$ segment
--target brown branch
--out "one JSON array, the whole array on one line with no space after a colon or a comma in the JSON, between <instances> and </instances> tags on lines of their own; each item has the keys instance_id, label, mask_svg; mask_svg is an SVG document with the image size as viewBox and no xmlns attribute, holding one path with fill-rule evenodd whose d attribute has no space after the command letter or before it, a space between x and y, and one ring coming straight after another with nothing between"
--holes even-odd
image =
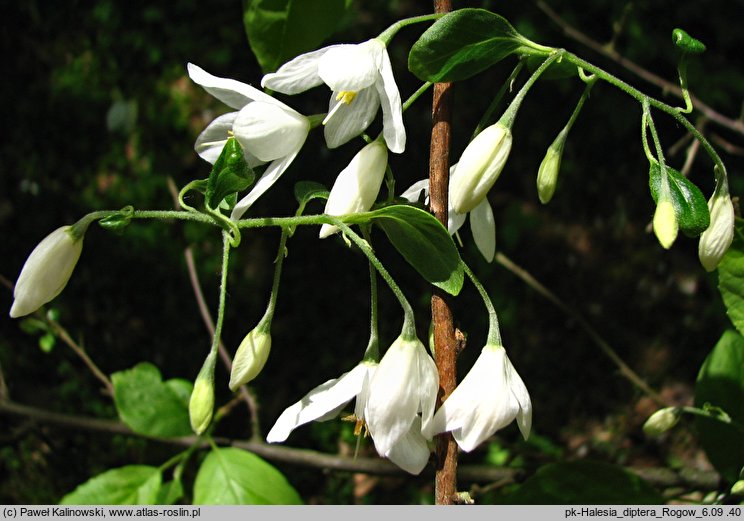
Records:
<instances>
[{"instance_id":1,"label":"brown branch","mask_svg":"<svg viewBox=\"0 0 744 521\"><path fill-rule=\"evenodd\" d=\"M679 98L683 99L682 91L680 86L661 77L651 72L632 61L624 57L610 46L603 45L577 29L568 23L543 0L536 0L537 7L542 11L557 25L561 28L566 36L586 46L596 52L612 60L634 74L666 92L670 92ZM695 108L712 121L744 136L744 121L740 119L733 119L723 115L702 101L690 91L690 97Z\"/></svg>"},{"instance_id":2,"label":"brown branch","mask_svg":"<svg viewBox=\"0 0 744 521\"><path fill-rule=\"evenodd\" d=\"M429 173L430 185L430 209L437 219L446 227L448 218L449 155L451 136L452 102L452 83L436 83L433 88L432 114L433 124L431 136ZM455 337L453 316L447 293L434 287L431 303L436 365L439 373L439 390L437 400L437 408L456 388L456 361L458 344ZM457 446L450 432L446 432L436 436L435 465L435 504L454 504L457 499ZM436 13L443 13L452 11L452 0L434 0L434 9Z\"/></svg>"},{"instance_id":3,"label":"brown branch","mask_svg":"<svg viewBox=\"0 0 744 521\"><path fill-rule=\"evenodd\" d=\"M310 450L267 444L263 442L214 438L217 445L238 447L252 452L266 459L306 467L375 475L408 476L404 471L388 461L378 458L356 457L326 454ZM209 448L208 441L195 436L176 438L153 438L134 432L121 422L114 420L107 420L57 413L8 401L0 401L0 415L10 415L30 419L35 422L55 425L59 427L134 436L176 446L190 447L197 444L202 448ZM660 487L685 487L693 489L713 490L719 488L721 484L719 474L709 471L692 471L686 468L676 471L666 468L635 468L631 467L626 469L637 474L653 485ZM522 470L510 468L500 468L489 465L461 465L459 469L459 478L466 483L485 483L522 481L527 477ZM431 478L431 472L424 471L422 478Z\"/></svg>"},{"instance_id":4,"label":"brown branch","mask_svg":"<svg viewBox=\"0 0 744 521\"><path fill-rule=\"evenodd\" d=\"M621 374L633 384L644 392L660 406L670 406L674 404L668 403L622 360L616 352L601 336L581 314L569 306L542 284L526 270L513 262L501 252L497 252L495 259L501 265L518 277L578 323L578 324L597 345L612 361L618 368Z\"/></svg>"}]
</instances>

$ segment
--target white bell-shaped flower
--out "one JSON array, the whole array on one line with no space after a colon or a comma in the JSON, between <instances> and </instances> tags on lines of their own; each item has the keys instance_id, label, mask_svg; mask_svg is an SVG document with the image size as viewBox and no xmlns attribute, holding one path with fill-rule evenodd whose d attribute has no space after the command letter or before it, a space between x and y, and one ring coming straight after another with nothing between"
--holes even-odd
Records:
<instances>
[{"instance_id":1,"label":"white bell-shaped flower","mask_svg":"<svg viewBox=\"0 0 744 521\"><path fill-rule=\"evenodd\" d=\"M393 458L400 455L401 447L422 448L427 437L423 434L432 420L439 383L439 379L436 365L419 339L400 336L387 350L370 382L368 399L365 414L368 427L378 453L384 457ZM422 450L417 450L406 463L409 472L418 473L425 467L429 449L424 460Z\"/></svg>"},{"instance_id":2,"label":"white bell-shaped flower","mask_svg":"<svg viewBox=\"0 0 744 521\"><path fill-rule=\"evenodd\" d=\"M234 134L244 151L246 162L252 167L271 162L249 193L238 202L232 212L231 218L239 219L251 205L277 181L298 154L312 125L308 119L281 102L251 86L235 80L213 76L194 64L188 63L188 72L191 79L221 101L237 111L225 114L215 119L198 137L195 144L195 150L204 159L214 164L226 143L230 133Z\"/></svg>"},{"instance_id":3,"label":"white bell-shaped flower","mask_svg":"<svg viewBox=\"0 0 744 521\"><path fill-rule=\"evenodd\" d=\"M508 158L512 143L512 134L510 129L499 123L488 127L478 134L468 145L465 149L450 180L450 189L449 194L451 207L458 213L466 213L471 211L482 202L498 178Z\"/></svg>"},{"instance_id":4,"label":"white bell-shaped flower","mask_svg":"<svg viewBox=\"0 0 744 521\"><path fill-rule=\"evenodd\" d=\"M280 67L276 72L265 75L261 86L286 94L296 94L325 83L333 92L329 105L328 115L324 122L324 132L328 148L336 148L362 133L371 124L380 106L383 113L383 135L390 150L395 153L401 153L405 150L406 135L403 123L401 99L393 74L391 64L385 44L381 40L373 39L359 44L332 45L297 57Z\"/></svg>"},{"instance_id":5,"label":"white bell-shaped flower","mask_svg":"<svg viewBox=\"0 0 744 521\"><path fill-rule=\"evenodd\" d=\"M423 429L425 437L450 431L462 450L470 452L496 432L516 419L519 428L525 440L529 435L532 421L532 406L528 392L522 380L514 368L503 347L499 345L486 345L473 366L465 377L437 411L431 423Z\"/></svg>"},{"instance_id":6,"label":"white bell-shaped flower","mask_svg":"<svg viewBox=\"0 0 744 521\"><path fill-rule=\"evenodd\" d=\"M357 153L349 164L337 177L331 190L324 210L325 214L336 216L365 212L371 208L377 197L385 174L387 163L387 149L384 143L377 140L364 147L361 151ZM321 228L319 235L321 239L329 236L338 231L337 227L325 223Z\"/></svg>"},{"instance_id":7,"label":"white bell-shaped flower","mask_svg":"<svg viewBox=\"0 0 744 521\"><path fill-rule=\"evenodd\" d=\"M733 204L728 194L719 194L717 190L708 203L710 215L710 224L700 237L698 250L700 262L707 271L714 271L732 243L734 235L735 214Z\"/></svg>"},{"instance_id":8,"label":"white bell-shaped flower","mask_svg":"<svg viewBox=\"0 0 744 521\"><path fill-rule=\"evenodd\" d=\"M63 226L52 232L37 245L26 260L14 288L14 300L10 312L12 318L24 316L34 312L61 293L70 278L82 251L83 236L75 237L71 226Z\"/></svg>"}]
</instances>

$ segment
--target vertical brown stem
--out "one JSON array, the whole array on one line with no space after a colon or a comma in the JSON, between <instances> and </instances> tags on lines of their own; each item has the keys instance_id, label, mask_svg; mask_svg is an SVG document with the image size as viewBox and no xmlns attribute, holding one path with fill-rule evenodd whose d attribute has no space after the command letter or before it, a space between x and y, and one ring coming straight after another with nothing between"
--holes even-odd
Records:
<instances>
[{"instance_id":1,"label":"vertical brown stem","mask_svg":"<svg viewBox=\"0 0 744 521\"><path fill-rule=\"evenodd\" d=\"M437 219L447 227L448 214L449 156L451 129L452 97L452 83L435 83L433 90L433 101L432 110L433 124L430 151L430 209ZM435 288L432 298L432 318L434 331L435 359L440 379L437 408L456 387L456 363L457 349L452 312L445 292ZM436 436L436 451L435 504L453 504L456 494L457 446L449 432ZM452 0L434 0L435 13L448 12L452 10Z\"/></svg>"}]
</instances>

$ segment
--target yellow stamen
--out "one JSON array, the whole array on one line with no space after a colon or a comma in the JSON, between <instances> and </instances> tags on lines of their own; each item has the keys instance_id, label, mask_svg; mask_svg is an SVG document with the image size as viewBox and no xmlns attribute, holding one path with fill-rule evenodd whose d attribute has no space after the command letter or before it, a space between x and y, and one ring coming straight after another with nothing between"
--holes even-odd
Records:
<instances>
[{"instance_id":1,"label":"yellow stamen","mask_svg":"<svg viewBox=\"0 0 744 521\"><path fill-rule=\"evenodd\" d=\"M337 95L335 100L340 101L348 105L353 101L357 94L357 91L340 91Z\"/></svg>"}]
</instances>

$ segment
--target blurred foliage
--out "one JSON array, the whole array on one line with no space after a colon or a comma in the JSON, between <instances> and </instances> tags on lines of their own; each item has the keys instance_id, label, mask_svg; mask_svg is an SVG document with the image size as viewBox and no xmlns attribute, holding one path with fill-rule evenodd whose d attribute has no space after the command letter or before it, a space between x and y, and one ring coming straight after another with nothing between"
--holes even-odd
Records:
<instances>
[{"instance_id":1,"label":"blurred foliage","mask_svg":"<svg viewBox=\"0 0 744 521\"><path fill-rule=\"evenodd\" d=\"M234 0L181 0L149 5L111 0L3 2L0 15L7 23L0 32L8 74L1 86L4 138L1 142L0 221L3 239L0 276L12 282L33 246L51 230L97 209L174 207L167 180L179 186L210 173L191 148L197 134L225 108L189 80L184 69L189 60L216 74L259 85L262 72L243 32L243 4ZM514 127L514 149L491 197L497 224L497 247L582 314L637 372L674 404L692 404L692 385L700 365L729 325L716 286L716 274L708 274L697 264L697 241L681 237L670 251L662 251L649 228L654 205L648 191L647 166L640 143L640 106L608 85L596 85L566 145L557 191L549 206L539 205L534 178L545 151L570 114L584 87L577 79L539 81L525 101ZM462 457L463 463L517 464L529 472L547 462L586 457L624 465L710 468L690 430L678 429L661 441L645 439L640 426L656 407L621 375L578 325L501 266L485 264L464 228L464 257L488 286L500 315L505 346L532 394L535 438L522 443L514 425L498 433L494 442ZM120 236L91 227L81 260L64 294L52 303L62 322L107 375L147 361L158 366L164 380L195 377L210 343L190 288L182 250L191 245L208 303L216 305L220 250L219 233L195 224L135 222ZM252 388L260 400L261 423L266 430L283 409L319 383L354 367L367 344L368 271L363 257L336 239L317 242L317 229L300 229L290 242L273 330L274 352ZM744 78L741 60L740 2L555 0L549 4L571 24L660 76L675 82L678 52L671 41L672 28L681 27L707 45L707 52L689 60L688 77L692 92L726 116L739 115ZM66 429L6 415L0 435L0 502L53 504L92 475L127 464L158 465L172 454L168 446L130 437ZM11 400L69 414L115 419L113 404L79 359L59 342L52 350L9 318L0 319L0 362ZM430 478L381 478L277 464L306 503L431 503ZM224 340L231 352L261 316L270 289L277 230L247 232L232 264ZM294 214L293 183L302 179L329 185L358 148L352 143L330 155L316 131L284 178L254 206L257 215ZM670 103L679 102L566 37L533 3L487 1L460 3L488 8L506 17L525 36L537 42L567 48ZM458 158L472 131L514 63L506 59L482 75L456 84L452 155ZM356 2L331 43L360 41L373 37L398 18L428 13L428 1ZM391 166L399 177L398 192L427 175L430 108L423 99L405 114L409 145L404 156L391 156ZM476 292L467 284L457 302L458 327L468 333L468 347L460 358L461 375L469 369L485 339L486 317ZM355 442L349 423L331 422L299 428L287 442L293 446L353 454ZM421 338L429 325L427 284L391 249L379 231L375 233L380 256L409 296L415 295ZM424 28L405 28L395 39L389 51L403 100L420 85L406 69L408 49ZM393 341L400 326L400 312L390 293L382 290L380 305L382 343ZM218 435L247 438L252 434L244 409L238 408L219 425ZM302 113L312 113L327 103L327 91L317 89L304 98L283 99ZM709 195L713 187L712 165L699 153L690 176ZM744 191L741 155L724 154L735 197ZM684 135L670 118L656 117L662 141L668 150ZM707 122L708 133L742 148L743 137ZM226 372L217 371L217 403L229 401ZM667 157L674 168L682 169L685 147ZM0 294L3 309L10 309L12 294L5 287ZM375 454L370 439L361 441L360 454ZM305 213L322 211L321 202L314 201Z\"/></svg>"}]
</instances>

